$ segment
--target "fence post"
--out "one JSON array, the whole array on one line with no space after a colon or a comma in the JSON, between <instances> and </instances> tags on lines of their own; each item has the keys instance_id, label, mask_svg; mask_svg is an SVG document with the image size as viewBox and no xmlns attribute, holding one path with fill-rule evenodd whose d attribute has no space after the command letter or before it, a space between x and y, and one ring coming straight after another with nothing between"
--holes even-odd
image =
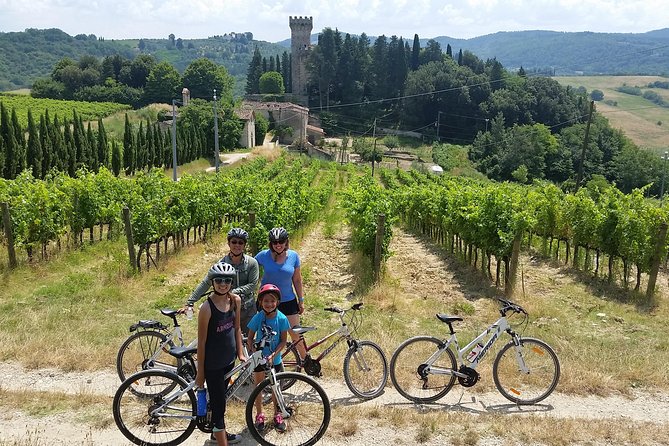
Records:
<instances>
[{"instance_id":1,"label":"fence post","mask_svg":"<svg viewBox=\"0 0 669 446\"><path fill-rule=\"evenodd\" d=\"M654 251L651 258L649 280L646 295L647 300L651 300L654 294L657 277L662 257L662 253L666 240L668 227L667 223L662 223L659 227Z\"/></svg>"},{"instance_id":2,"label":"fence post","mask_svg":"<svg viewBox=\"0 0 669 446\"><path fill-rule=\"evenodd\" d=\"M9 207L8 203L4 202L0 204L2 208L4 230L8 245L9 268L14 268L17 266L17 262L14 244L13 232L12 231L10 214Z\"/></svg>"},{"instance_id":3,"label":"fence post","mask_svg":"<svg viewBox=\"0 0 669 446\"><path fill-rule=\"evenodd\" d=\"M248 212L248 230L250 231L255 227L256 223L256 216L255 212ZM258 245L257 241L253 238L252 238L250 246L250 251L253 256L258 253Z\"/></svg>"},{"instance_id":4,"label":"fence post","mask_svg":"<svg viewBox=\"0 0 669 446\"><path fill-rule=\"evenodd\" d=\"M380 274L383 243L384 236L385 230L385 214L379 214L377 217L377 227L374 252L373 265L374 281L378 280Z\"/></svg>"},{"instance_id":5,"label":"fence post","mask_svg":"<svg viewBox=\"0 0 669 446\"><path fill-rule=\"evenodd\" d=\"M125 228L125 232L127 240L128 250L130 262L131 267L133 272L136 271L137 267L135 249L134 239L132 229L130 217L130 211L128 207L124 205L123 212L123 219Z\"/></svg>"},{"instance_id":6,"label":"fence post","mask_svg":"<svg viewBox=\"0 0 669 446\"><path fill-rule=\"evenodd\" d=\"M522 236L522 232L514 238L511 257L509 267L508 277L505 286L505 296L509 298L513 296L515 289L517 274L520 250Z\"/></svg>"}]
</instances>

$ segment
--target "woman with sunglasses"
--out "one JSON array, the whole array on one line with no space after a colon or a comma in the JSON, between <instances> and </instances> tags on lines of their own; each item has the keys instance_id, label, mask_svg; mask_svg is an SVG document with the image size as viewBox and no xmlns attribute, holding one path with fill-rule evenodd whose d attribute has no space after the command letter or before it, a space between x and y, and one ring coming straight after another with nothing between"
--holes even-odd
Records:
<instances>
[{"instance_id":1,"label":"woman with sunglasses","mask_svg":"<svg viewBox=\"0 0 669 446\"><path fill-rule=\"evenodd\" d=\"M198 335L196 384L199 388L203 388L206 381L214 426L212 436L219 446L225 446L229 444L225 426L226 394L229 380L224 376L232 370L237 358L244 361L240 323L241 298L231 292L233 281L236 274L234 267L223 262L219 262L212 266L209 273L214 291L201 306L198 315Z\"/></svg>"},{"instance_id":2,"label":"woman with sunglasses","mask_svg":"<svg viewBox=\"0 0 669 446\"><path fill-rule=\"evenodd\" d=\"M229 253L218 261L232 265L236 271L232 286L232 293L240 296L242 303L240 322L242 331L245 335L248 329L247 326L250 319L256 314L256 301L255 294L259 278L259 270L258 263L253 256L248 255L244 253L248 239L248 232L241 228L231 228L227 235ZM181 312L185 312L189 306L192 306L201 298L211 285L211 278L208 274L195 289L191 294Z\"/></svg>"},{"instance_id":3,"label":"woman with sunglasses","mask_svg":"<svg viewBox=\"0 0 669 446\"><path fill-rule=\"evenodd\" d=\"M304 312L304 298L302 278L300 267L301 263L297 252L289 248L289 239L287 230L282 227L277 227L270 230L268 235L269 243L269 248L258 253L255 258L263 268L263 274L260 286L267 284L275 284L281 291L281 301L277 309L288 318L291 327L300 324L300 317ZM298 346L299 352L303 358L307 355L304 346L301 342ZM288 331L295 343L300 337L291 330Z\"/></svg>"}]
</instances>

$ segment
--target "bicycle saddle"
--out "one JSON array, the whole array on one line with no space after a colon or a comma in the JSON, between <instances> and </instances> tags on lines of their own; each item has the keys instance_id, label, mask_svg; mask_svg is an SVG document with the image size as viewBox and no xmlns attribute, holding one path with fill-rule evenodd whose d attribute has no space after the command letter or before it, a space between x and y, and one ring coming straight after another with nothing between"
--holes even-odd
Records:
<instances>
[{"instance_id":1,"label":"bicycle saddle","mask_svg":"<svg viewBox=\"0 0 669 446\"><path fill-rule=\"evenodd\" d=\"M316 330L316 327L304 327L297 325L296 325L292 327L292 330L299 335L301 335L307 332L311 331Z\"/></svg>"},{"instance_id":2,"label":"bicycle saddle","mask_svg":"<svg viewBox=\"0 0 669 446\"><path fill-rule=\"evenodd\" d=\"M194 354L197 352L197 346L193 347L184 347L177 346L170 348L169 353L169 354L177 358L183 358L189 355Z\"/></svg>"},{"instance_id":3,"label":"bicycle saddle","mask_svg":"<svg viewBox=\"0 0 669 446\"><path fill-rule=\"evenodd\" d=\"M463 318L458 316L451 316L444 314L440 313L435 316L441 321L445 323L450 323L458 321L463 321Z\"/></svg>"}]
</instances>

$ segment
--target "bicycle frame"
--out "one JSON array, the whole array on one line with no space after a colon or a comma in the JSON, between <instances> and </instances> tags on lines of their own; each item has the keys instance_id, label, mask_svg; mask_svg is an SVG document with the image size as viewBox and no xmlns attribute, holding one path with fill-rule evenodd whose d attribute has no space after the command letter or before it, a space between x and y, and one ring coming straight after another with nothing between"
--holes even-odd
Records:
<instances>
[{"instance_id":1,"label":"bicycle frame","mask_svg":"<svg viewBox=\"0 0 669 446\"><path fill-rule=\"evenodd\" d=\"M336 330L313 343L308 346L303 334L295 344L303 343L304 346L307 353L323 344L334 336L339 335L327 348L325 348L315 360L320 361L336 348L343 340L350 340L351 336L351 333L348 326L344 324Z\"/></svg>"},{"instance_id":2,"label":"bicycle frame","mask_svg":"<svg viewBox=\"0 0 669 446\"><path fill-rule=\"evenodd\" d=\"M467 375L455 370L432 366L433 363L453 344L457 359L458 364L464 364L463 353L471 351L477 343L481 342L487 338L482 348L473 359L468 367L475 370L479 364L489 351L493 344L495 344L503 332L507 332L512 338L515 345L519 345L518 337L511 328L506 317L502 316L498 320L477 336L460 350L456 334L452 333L448 339L439 350L428 359L425 363L428 367L427 371L432 374L453 375L467 379ZM529 372L521 356L518 352L516 354L519 365L524 372Z\"/></svg>"}]
</instances>

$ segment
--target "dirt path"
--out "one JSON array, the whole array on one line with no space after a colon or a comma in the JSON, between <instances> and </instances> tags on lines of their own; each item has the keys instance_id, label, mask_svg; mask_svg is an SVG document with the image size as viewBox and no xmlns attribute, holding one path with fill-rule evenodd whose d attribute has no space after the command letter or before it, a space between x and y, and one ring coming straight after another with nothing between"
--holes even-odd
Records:
<instances>
[{"instance_id":1,"label":"dirt path","mask_svg":"<svg viewBox=\"0 0 669 446\"><path fill-rule=\"evenodd\" d=\"M621 396L597 397L575 397L558 393L551 395L544 404L521 408L512 404L496 393L478 394L458 386L437 404L419 408L405 400L389 385L380 397L371 401L362 402L353 397L339 376L320 380L330 398L336 415L338 408L372 407L381 411L395 409L411 411L430 409L467 414L473 416L525 416L530 414L563 419L610 420L624 424L630 422L669 423L669 394L637 392L630 398ZM61 413L51 416L32 416L21 411L5 412L0 417L0 445L98 445L111 446L131 444L118 432L109 413L106 420L81 420L78 414ZM438 294L445 296L465 295L469 292L457 286L456 271L426 244L414 236L396 228L391 248L396 254L387 262L387 272L398 281L404 292L410 292L422 297ZM350 232L344 225L330 237L323 235L323 225L318 224L307 233L297 248L303 260L307 293L331 297L333 302L343 301L347 293L352 290L354 275L344 266L349 264L341 260L350 250ZM118 386L117 376L112 369L86 373L70 373L55 369L29 370L17 363L6 362L1 364L4 376L12 376L12 390L19 389L70 394L90 394L111 397ZM365 417L366 411L359 411L363 415L354 421L358 429L346 436L333 425L342 420L334 420L325 438L319 444L337 446L360 446L374 444L413 444L419 427L406 425L396 430L387 421L379 425L377 419ZM421 444L429 446L452 444L453 439L442 432L438 432ZM486 446L510 444L503 437L478 438L475 444ZM208 436L196 431L183 445L188 446L202 445ZM246 433L241 446L255 445ZM406 246L411 246L411 255L399 255L407 251ZM601 443L588 444L608 444L604 438Z\"/></svg>"}]
</instances>

